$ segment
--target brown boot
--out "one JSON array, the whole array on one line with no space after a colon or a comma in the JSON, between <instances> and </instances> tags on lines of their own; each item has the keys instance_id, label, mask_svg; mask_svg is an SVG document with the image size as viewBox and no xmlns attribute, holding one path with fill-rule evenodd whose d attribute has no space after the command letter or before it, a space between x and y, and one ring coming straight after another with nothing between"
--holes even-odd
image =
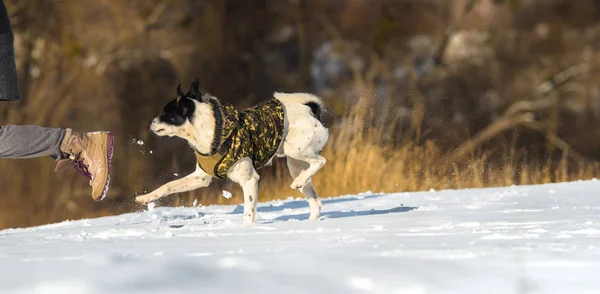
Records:
<instances>
[{"instance_id":1,"label":"brown boot","mask_svg":"<svg viewBox=\"0 0 600 294\"><path fill-rule=\"evenodd\" d=\"M62 170L72 163L75 170L90 179L90 184L92 188L92 198L97 201L101 200L106 196L110 182L111 164L113 152L114 135L110 132L102 132L84 133L74 132L70 129L68 129L60 147L61 151L69 155L69 158L61 160L56 165L56 171Z\"/></svg>"}]
</instances>

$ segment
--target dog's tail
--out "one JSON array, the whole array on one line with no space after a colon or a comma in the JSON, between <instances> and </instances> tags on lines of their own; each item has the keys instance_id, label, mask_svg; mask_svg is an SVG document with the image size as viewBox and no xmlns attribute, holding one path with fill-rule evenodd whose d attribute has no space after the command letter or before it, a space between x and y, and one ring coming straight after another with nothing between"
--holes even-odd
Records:
<instances>
[{"instance_id":1,"label":"dog's tail","mask_svg":"<svg viewBox=\"0 0 600 294\"><path fill-rule=\"evenodd\" d=\"M321 99L317 96L312 94L306 93L283 93L275 92L274 97L284 103L296 103L301 104L307 106L311 109L312 114L320 121L322 121L322 116L325 111L325 105Z\"/></svg>"}]
</instances>

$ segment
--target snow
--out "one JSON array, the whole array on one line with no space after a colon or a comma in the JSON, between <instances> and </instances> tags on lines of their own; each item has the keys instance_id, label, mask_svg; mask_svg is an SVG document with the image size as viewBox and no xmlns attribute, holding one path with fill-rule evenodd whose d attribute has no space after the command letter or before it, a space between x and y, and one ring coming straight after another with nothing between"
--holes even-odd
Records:
<instances>
[{"instance_id":1,"label":"snow","mask_svg":"<svg viewBox=\"0 0 600 294\"><path fill-rule=\"evenodd\" d=\"M151 210L115 216L58 223L23 229L7 229L0 232L0 293L332 293L600 293L600 182L596 180L557 184L397 194L365 194L324 199L321 221L307 221L309 210L303 198L260 203L257 216L258 225L242 226L242 206L203 206L184 208L155 207Z\"/></svg>"},{"instance_id":2,"label":"snow","mask_svg":"<svg viewBox=\"0 0 600 294\"><path fill-rule=\"evenodd\" d=\"M222 196L227 199L230 199L232 197L232 193L228 191L224 190L222 192Z\"/></svg>"},{"instance_id":3,"label":"snow","mask_svg":"<svg viewBox=\"0 0 600 294\"><path fill-rule=\"evenodd\" d=\"M139 139L132 138L131 141L137 148L143 148L139 150L138 151L142 154L147 154L145 153L153 154L153 151L151 150L146 151L142 146L143 146L146 144L143 140ZM177 174L174 175L177 176Z\"/></svg>"}]
</instances>

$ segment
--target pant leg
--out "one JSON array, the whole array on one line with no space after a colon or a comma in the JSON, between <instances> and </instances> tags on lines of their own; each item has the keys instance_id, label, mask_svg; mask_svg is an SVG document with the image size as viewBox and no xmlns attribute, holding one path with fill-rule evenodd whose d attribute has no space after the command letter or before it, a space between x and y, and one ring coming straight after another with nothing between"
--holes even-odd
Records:
<instances>
[{"instance_id":1,"label":"pant leg","mask_svg":"<svg viewBox=\"0 0 600 294\"><path fill-rule=\"evenodd\" d=\"M28 125L9 125L5 126L0 126L0 158L23 159L35 158L48 156L56 160L63 159L67 157L64 153L60 151L60 146L66 132L64 129L50 128Z\"/></svg>"}]
</instances>

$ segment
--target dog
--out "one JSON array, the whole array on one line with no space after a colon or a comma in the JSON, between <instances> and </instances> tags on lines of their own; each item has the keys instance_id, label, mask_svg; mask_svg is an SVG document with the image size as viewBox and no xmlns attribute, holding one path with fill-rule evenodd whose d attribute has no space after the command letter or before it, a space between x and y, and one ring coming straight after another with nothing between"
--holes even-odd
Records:
<instances>
[{"instance_id":1,"label":"dog","mask_svg":"<svg viewBox=\"0 0 600 294\"><path fill-rule=\"evenodd\" d=\"M300 190L307 200L310 210L309 220L318 220L322 205L312 183L312 178L326 163L326 159L319 154L327 142L329 134L322 121L322 116L326 109L323 102L318 96L307 93L274 93L273 97L254 106L240 111L209 94L200 92L198 77L192 83L187 93L183 94L180 83L176 88L177 97L165 105L161 115L153 119L150 125L150 131L159 136L178 137L186 140L196 154L197 164L194 172L182 178L166 183L150 193L136 197L137 203L148 204L168 195L192 190L208 186L214 177L230 180L240 185L244 195L244 205L243 224L255 224L259 176L256 170L271 164L274 157L286 157L289 171L293 179L290 188Z\"/></svg>"}]
</instances>

